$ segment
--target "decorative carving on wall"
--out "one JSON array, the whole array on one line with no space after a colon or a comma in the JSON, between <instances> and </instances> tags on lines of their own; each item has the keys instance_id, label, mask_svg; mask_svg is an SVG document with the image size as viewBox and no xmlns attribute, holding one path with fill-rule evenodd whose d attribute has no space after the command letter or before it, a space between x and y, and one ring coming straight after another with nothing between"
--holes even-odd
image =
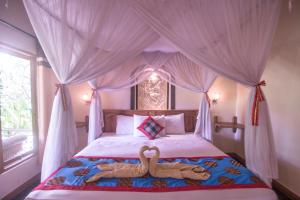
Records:
<instances>
[{"instance_id":1,"label":"decorative carving on wall","mask_svg":"<svg viewBox=\"0 0 300 200\"><path fill-rule=\"evenodd\" d=\"M138 83L137 94L137 109L142 110L167 110L168 108L168 98L169 96L168 83L165 81L160 77L154 74L153 74L146 80L139 84Z\"/></svg>"},{"instance_id":2,"label":"decorative carving on wall","mask_svg":"<svg viewBox=\"0 0 300 200\"><path fill-rule=\"evenodd\" d=\"M133 110L162 110L175 109L175 86L174 86L170 84L155 73L153 73L148 79L137 85L131 88L131 104L130 108Z\"/></svg>"}]
</instances>

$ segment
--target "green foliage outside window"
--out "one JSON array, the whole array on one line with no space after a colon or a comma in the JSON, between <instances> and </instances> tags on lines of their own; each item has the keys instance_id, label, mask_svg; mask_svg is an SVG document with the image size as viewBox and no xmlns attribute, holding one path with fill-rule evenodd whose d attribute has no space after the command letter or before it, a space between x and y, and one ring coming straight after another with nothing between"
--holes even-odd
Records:
<instances>
[{"instance_id":1,"label":"green foliage outside window","mask_svg":"<svg viewBox=\"0 0 300 200\"><path fill-rule=\"evenodd\" d=\"M30 62L29 60L21 58L15 56L0 52L0 97L1 115L2 137L8 137L18 133L18 131L10 131L14 130L25 131L32 130L32 116L31 93L31 83Z\"/></svg>"}]
</instances>

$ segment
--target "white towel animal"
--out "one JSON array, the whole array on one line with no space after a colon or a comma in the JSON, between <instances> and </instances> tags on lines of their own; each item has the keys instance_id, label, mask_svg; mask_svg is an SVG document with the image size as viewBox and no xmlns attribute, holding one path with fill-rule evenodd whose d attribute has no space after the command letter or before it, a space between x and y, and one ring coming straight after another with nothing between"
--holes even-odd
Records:
<instances>
[{"instance_id":1,"label":"white towel animal","mask_svg":"<svg viewBox=\"0 0 300 200\"><path fill-rule=\"evenodd\" d=\"M144 152L150 148L147 146L142 146L140 149L139 154L140 164L117 163L113 163L109 164L105 163L106 164L98 164L97 166L101 171L88 179L86 182L93 182L98 180L101 178L114 178L112 177L121 178L122 178L142 177L148 172L149 168L149 163L147 158L145 157Z\"/></svg>"},{"instance_id":2,"label":"white towel animal","mask_svg":"<svg viewBox=\"0 0 300 200\"><path fill-rule=\"evenodd\" d=\"M154 156L150 159L150 164L149 169L150 173L153 177L164 178L171 178L182 179L187 178L195 180L206 180L210 177L210 173L204 168L200 166L196 165L186 164L177 162L175 163L158 163L158 159L160 155L160 153L159 149L155 146L148 149L151 150L155 150L156 152Z\"/></svg>"}]
</instances>

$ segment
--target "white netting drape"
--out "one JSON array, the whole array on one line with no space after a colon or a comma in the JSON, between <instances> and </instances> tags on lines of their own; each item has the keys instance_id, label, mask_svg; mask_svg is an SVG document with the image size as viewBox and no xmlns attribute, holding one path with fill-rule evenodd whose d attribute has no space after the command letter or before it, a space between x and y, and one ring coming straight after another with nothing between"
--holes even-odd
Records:
<instances>
[{"instance_id":1,"label":"white netting drape","mask_svg":"<svg viewBox=\"0 0 300 200\"><path fill-rule=\"evenodd\" d=\"M212 84L216 78L216 74L210 70L201 66L196 64L180 53L162 53L156 52L154 53L143 53L144 58L146 63L154 67L157 73L163 78L172 84L179 87L199 93L204 93L204 96L201 101L199 105L199 110L195 130L195 134L204 138L207 140L212 141L212 131L210 109L210 101L208 95L208 91Z\"/></svg>"},{"instance_id":2,"label":"white netting drape","mask_svg":"<svg viewBox=\"0 0 300 200\"><path fill-rule=\"evenodd\" d=\"M102 134L102 129L104 125L102 110L101 98L99 92L104 91L113 91L122 89L129 88L141 82L151 75L152 70L148 69L146 65L142 64L142 56L137 56L132 60L112 71L104 75L90 81L89 80L89 84L93 91L92 95L89 116L89 124L88 143L90 143Z\"/></svg>"},{"instance_id":3,"label":"white netting drape","mask_svg":"<svg viewBox=\"0 0 300 200\"><path fill-rule=\"evenodd\" d=\"M212 142L212 131L210 109L210 105L209 98L207 93L212 84L216 78L216 74L213 72L194 63L181 54L177 52L162 68L163 70L168 72L172 78L170 82L175 85L192 91L200 93L205 93L200 103L196 126L195 129L195 134L204 138Z\"/></svg>"},{"instance_id":4,"label":"white netting drape","mask_svg":"<svg viewBox=\"0 0 300 200\"><path fill-rule=\"evenodd\" d=\"M90 85L94 92L93 93L90 107L88 143L91 142L101 135L102 131L103 123L102 109L100 97L97 91L111 91L131 87L139 83L147 78L154 73L160 76L167 81L176 86L199 93L206 93L212 84L216 77L216 74L209 70L197 65L179 53L148 52L141 54L131 61L122 66L117 69L110 72L89 82ZM212 135L210 113L208 98L203 98L200 105L195 134L203 137L211 141Z\"/></svg>"},{"instance_id":5,"label":"white netting drape","mask_svg":"<svg viewBox=\"0 0 300 200\"><path fill-rule=\"evenodd\" d=\"M220 1L216 0L207 1L203 0L177 1L162 1L136 0L131 3L137 14L151 27L180 50L185 55L196 63L201 64L212 69L218 73L243 84L255 87L260 83L260 79L264 70L272 42L273 35L276 27L280 11L280 0L251 1L229 0ZM260 105L259 116L258 122L252 126L251 120L246 122L246 162L248 167L256 173L265 178L277 178L278 174L277 164L273 142L273 136L270 124L265 122L270 121L267 106L265 105ZM251 94L257 94L257 91ZM253 95L250 99L254 99Z\"/></svg>"},{"instance_id":6,"label":"white netting drape","mask_svg":"<svg viewBox=\"0 0 300 200\"><path fill-rule=\"evenodd\" d=\"M199 66L211 69L218 73L236 81L254 88L251 96L245 134L247 166L256 173L267 179L276 178L278 173L272 134L267 104L260 87L264 83L260 82L270 48L280 9L280 0L254 0L250 1L234 0L185 0L166 0L162 1L150 0L97 0L83 1L55 0L51 1L37 0L24 0L25 6L36 34L51 65L60 82L53 106L53 110L45 152L45 161L42 170L42 180L74 153L76 138L70 98L66 84L78 83L96 78L109 72L132 59L160 37L166 40L180 52ZM190 86L198 91L207 91L208 87L199 87L198 83L190 80L198 80L199 77L181 79L182 87ZM158 71L159 63L170 61L168 57L163 59L151 54L144 59L150 60ZM208 104L204 100L201 117L208 118ZM96 108L100 103L99 94L94 92L95 101L92 106ZM97 120L101 120L101 114L91 113ZM97 88L103 86L92 83L92 87ZM168 72L176 71L174 65ZM197 125L202 129L207 129L202 124ZM52 152L54 143L58 150ZM70 138L70 142L65 141Z\"/></svg>"},{"instance_id":7,"label":"white netting drape","mask_svg":"<svg viewBox=\"0 0 300 200\"><path fill-rule=\"evenodd\" d=\"M194 133L198 136L200 136L210 141L212 140L212 129L211 124L210 105L209 98L207 93L212 84L216 78L216 74L210 70L206 69L201 66L196 64L180 53L163 53L144 53L143 55L146 59L148 65L154 66L156 72L163 78L167 81L176 86L195 92L200 93L204 93L204 96L200 102L196 125Z\"/></svg>"},{"instance_id":8,"label":"white netting drape","mask_svg":"<svg viewBox=\"0 0 300 200\"><path fill-rule=\"evenodd\" d=\"M79 0L75 1L38 1L24 0L25 7L36 34L47 57L61 85L54 100L53 107L42 169L42 180L46 178L52 172L71 157L75 153L76 139L76 130L72 112L71 100L67 87L64 85L90 80L115 68L138 54L145 48L158 39L158 35L149 29L149 27L140 21L127 5L126 2L112 0L102 1L92 0L88 2ZM119 23L124 20L127 23Z\"/></svg>"},{"instance_id":9,"label":"white netting drape","mask_svg":"<svg viewBox=\"0 0 300 200\"><path fill-rule=\"evenodd\" d=\"M204 96L201 101L199 105L199 110L197 118L197 121L194 133L198 136L200 136L212 142L212 131L210 109L210 101L208 95L208 91L212 84L216 78L216 74L210 70L200 65L196 64L180 53L165 53L156 52L152 53L143 53L143 57L145 58L145 63L154 67L156 73L158 74L164 79L174 85L194 92L200 93L204 93Z\"/></svg>"}]
</instances>

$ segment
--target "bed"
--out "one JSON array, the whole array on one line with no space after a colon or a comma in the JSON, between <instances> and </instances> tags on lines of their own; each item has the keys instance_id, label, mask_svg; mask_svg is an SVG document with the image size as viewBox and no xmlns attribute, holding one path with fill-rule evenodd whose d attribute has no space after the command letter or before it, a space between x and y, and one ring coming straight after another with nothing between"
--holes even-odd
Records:
<instances>
[{"instance_id":1,"label":"bed","mask_svg":"<svg viewBox=\"0 0 300 200\"><path fill-rule=\"evenodd\" d=\"M155 146L160 148L162 158L179 157L221 157L228 156L209 142L194 135L190 132L178 135L168 135L154 140L150 140L144 137L135 137L131 135L117 135L112 132L105 134L93 142L77 154L74 157L113 157L136 158L138 157L138 150L142 145ZM91 200L96 199L108 200L127 199L142 199L147 200L158 199L167 200L175 198L178 200L188 199L193 200L203 199L218 200L216 199L230 200L234 199L239 200L276 200L277 198L275 193L269 188L234 188L229 189L197 190L184 191L162 192L142 192L120 191L68 190L61 189L53 190L35 190L28 195L26 199L31 200L52 199L50 200L67 199L72 199L76 200L83 199L87 199ZM187 116L194 116L195 113L186 114L186 118L190 118ZM146 152L146 157L151 157L151 152ZM106 119L118 113L110 114L105 117ZM114 123L112 119L109 123ZM185 127L189 130L189 125ZM185 119L187 122L189 119Z\"/></svg>"}]
</instances>

